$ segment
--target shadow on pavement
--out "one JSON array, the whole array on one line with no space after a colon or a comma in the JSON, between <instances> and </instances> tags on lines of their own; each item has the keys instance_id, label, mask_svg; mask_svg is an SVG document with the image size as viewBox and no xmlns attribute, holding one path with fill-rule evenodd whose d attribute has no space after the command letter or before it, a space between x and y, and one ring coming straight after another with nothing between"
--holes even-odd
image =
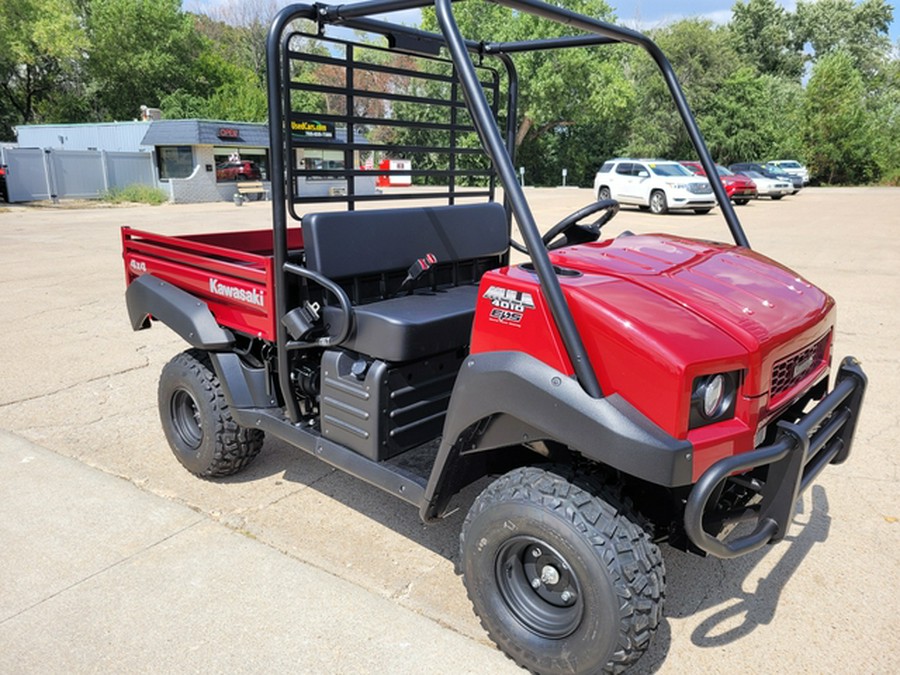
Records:
<instances>
[{"instance_id":1,"label":"shadow on pavement","mask_svg":"<svg viewBox=\"0 0 900 675\"><path fill-rule=\"evenodd\" d=\"M775 554L769 547L735 560L704 558L664 546L663 551L667 568L666 618L680 619L715 610L695 627L690 640L696 647L715 648L737 641L772 621L784 588L815 544L826 540L831 524L825 490L816 484L810 491L811 499L799 499L795 518L785 541L790 543L765 576L757 579L753 591L753 575L762 562ZM276 440L267 440L262 456L242 474L221 481L239 483L282 474L283 480L306 486L356 511L367 518L454 563L458 561L458 535L468 508L479 492L490 482L483 479L467 488L453 499L448 516L436 523L422 524L416 508L362 481L334 469L315 458ZM672 631L669 621L663 618L651 647L633 672L655 673L664 662L671 647ZM805 501L810 501L808 517L802 520L796 518L805 514Z\"/></svg>"},{"instance_id":2,"label":"shadow on pavement","mask_svg":"<svg viewBox=\"0 0 900 675\"><path fill-rule=\"evenodd\" d=\"M773 620L780 597L786 585L815 544L826 540L830 529L831 519L828 513L828 501L824 488L815 484L811 490L811 508L808 520L796 534L790 534L784 539L791 544L767 575L757 580L756 591L744 591L745 583L749 582L758 562L765 556L765 548L755 555L742 578L740 573L727 576L725 585L716 593L709 596L705 605L711 607L737 600L702 621L693 632L691 637L693 644L702 647L716 647L731 643L749 634L759 626L768 624ZM803 514L804 500L799 500L797 504L799 514ZM795 519L792 524L795 530L800 523Z\"/></svg>"}]
</instances>

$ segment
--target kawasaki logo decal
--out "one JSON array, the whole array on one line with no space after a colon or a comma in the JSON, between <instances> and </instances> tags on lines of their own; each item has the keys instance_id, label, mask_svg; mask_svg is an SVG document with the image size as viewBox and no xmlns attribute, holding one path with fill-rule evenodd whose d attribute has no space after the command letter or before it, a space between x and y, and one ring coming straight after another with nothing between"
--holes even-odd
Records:
<instances>
[{"instance_id":1,"label":"kawasaki logo decal","mask_svg":"<svg viewBox=\"0 0 900 675\"><path fill-rule=\"evenodd\" d=\"M260 307L264 307L265 295L265 291L249 290L223 284L217 278L209 278L209 290L213 294L252 304Z\"/></svg>"}]
</instances>

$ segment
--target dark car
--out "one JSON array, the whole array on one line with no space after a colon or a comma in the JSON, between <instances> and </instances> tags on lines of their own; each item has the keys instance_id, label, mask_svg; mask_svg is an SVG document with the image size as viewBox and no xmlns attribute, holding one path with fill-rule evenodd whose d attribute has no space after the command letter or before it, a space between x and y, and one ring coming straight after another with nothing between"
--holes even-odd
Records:
<instances>
[{"instance_id":1,"label":"dark car","mask_svg":"<svg viewBox=\"0 0 900 675\"><path fill-rule=\"evenodd\" d=\"M803 177L786 173L773 171L771 167L758 163L737 163L729 165L729 169L737 173L742 173L748 171L754 171L759 173L766 177L782 181L787 181L793 185L793 190L792 194L796 194L803 186Z\"/></svg>"},{"instance_id":2,"label":"dark car","mask_svg":"<svg viewBox=\"0 0 900 675\"><path fill-rule=\"evenodd\" d=\"M6 181L6 167L1 165L0 166L0 201L7 202L9 201L7 188Z\"/></svg>"},{"instance_id":3,"label":"dark car","mask_svg":"<svg viewBox=\"0 0 900 675\"><path fill-rule=\"evenodd\" d=\"M721 165L716 165L717 172L728 197L737 205L746 205L750 199L756 199L758 195L757 186L751 178L734 172ZM680 163L696 175L706 176L705 171L699 161L681 161Z\"/></svg>"},{"instance_id":4,"label":"dark car","mask_svg":"<svg viewBox=\"0 0 900 675\"><path fill-rule=\"evenodd\" d=\"M261 180L261 173L256 163L246 160L242 161L226 162L219 163L216 167L216 180L219 181Z\"/></svg>"}]
</instances>

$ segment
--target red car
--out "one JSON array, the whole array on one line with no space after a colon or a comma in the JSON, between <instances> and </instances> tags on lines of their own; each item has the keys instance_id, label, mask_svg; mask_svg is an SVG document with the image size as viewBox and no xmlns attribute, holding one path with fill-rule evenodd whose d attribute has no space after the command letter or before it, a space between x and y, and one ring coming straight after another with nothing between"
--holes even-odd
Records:
<instances>
[{"instance_id":1,"label":"red car","mask_svg":"<svg viewBox=\"0 0 900 675\"><path fill-rule=\"evenodd\" d=\"M734 173L727 168L720 165L716 165L717 172L729 198L737 205L746 205L750 199L756 199L758 195L756 184L749 177ZM696 175L707 176L700 162L692 161L681 161L680 163Z\"/></svg>"},{"instance_id":2,"label":"red car","mask_svg":"<svg viewBox=\"0 0 900 675\"><path fill-rule=\"evenodd\" d=\"M216 177L217 181L229 181L258 180L262 177L257 165L253 161L242 160L244 161L226 162L221 163L216 166Z\"/></svg>"}]
</instances>

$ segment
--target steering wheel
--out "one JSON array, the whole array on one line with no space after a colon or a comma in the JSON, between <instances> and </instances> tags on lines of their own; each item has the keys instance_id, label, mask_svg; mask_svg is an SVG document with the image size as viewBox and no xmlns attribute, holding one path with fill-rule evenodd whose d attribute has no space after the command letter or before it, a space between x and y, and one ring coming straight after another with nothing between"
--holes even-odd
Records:
<instances>
[{"instance_id":1,"label":"steering wheel","mask_svg":"<svg viewBox=\"0 0 900 675\"><path fill-rule=\"evenodd\" d=\"M542 241L549 251L571 245L596 241L599 237L601 228L615 216L619 210L619 202L613 199L604 199L593 203L567 216L556 224L542 236ZM605 211L599 218L589 225L578 225L579 221L598 211ZM558 241L553 241L562 236Z\"/></svg>"}]
</instances>

